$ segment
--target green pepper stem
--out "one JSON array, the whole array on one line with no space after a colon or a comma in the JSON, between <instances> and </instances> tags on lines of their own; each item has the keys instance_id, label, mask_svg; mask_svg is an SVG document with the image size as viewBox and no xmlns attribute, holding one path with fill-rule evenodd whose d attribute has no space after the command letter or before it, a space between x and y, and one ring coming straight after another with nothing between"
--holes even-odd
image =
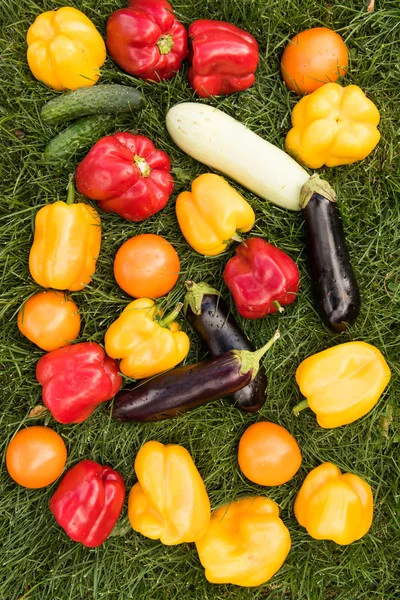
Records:
<instances>
[{"instance_id":1,"label":"green pepper stem","mask_svg":"<svg viewBox=\"0 0 400 600\"><path fill-rule=\"evenodd\" d=\"M293 412L295 416L298 416L301 411L308 408L309 406L308 401L306 400L304 400L299 403L293 408Z\"/></svg>"},{"instance_id":2,"label":"green pepper stem","mask_svg":"<svg viewBox=\"0 0 400 600\"><path fill-rule=\"evenodd\" d=\"M165 35L161 36L156 44L157 45L161 55L165 55L170 53L174 45L173 36L170 34Z\"/></svg>"},{"instance_id":3,"label":"green pepper stem","mask_svg":"<svg viewBox=\"0 0 400 600\"><path fill-rule=\"evenodd\" d=\"M253 380L257 374L259 369L259 362L262 357L272 346L280 337L280 333L278 329L274 335L263 347L256 351L252 352L244 350L234 350L233 353L237 355L241 362L240 374L243 374L252 371L252 376L251 380Z\"/></svg>"},{"instance_id":4,"label":"green pepper stem","mask_svg":"<svg viewBox=\"0 0 400 600\"><path fill-rule=\"evenodd\" d=\"M179 302L176 307L174 311L162 319L158 321L158 325L165 328L169 326L178 316L183 306L183 302Z\"/></svg>"},{"instance_id":5,"label":"green pepper stem","mask_svg":"<svg viewBox=\"0 0 400 600\"><path fill-rule=\"evenodd\" d=\"M232 235L231 240L242 243L244 241L242 237L236 232Z\"/></svg>"},{"instance_id":6,"label":"green pepper stem","mask_svg":"<svg viewBox=\"0 0 400 600\"><path fill-rule=\"evenodd\" d=\"M276 308L279 313L283 313L284 311L284 309L276 299L273 303L273 304Z\"/></svg>"},{"instance_id":7,"label":"green pepper stem","mask_svg":"<svg viewBox=\"0 0 400 600\"><path fill-rule=\"evenodd\" d=\"M73 176L70 176L67 191L67 197L66 204L69 205L73 204L75 199L75 188L74 183Z\"/></svg>"}]
</instances>

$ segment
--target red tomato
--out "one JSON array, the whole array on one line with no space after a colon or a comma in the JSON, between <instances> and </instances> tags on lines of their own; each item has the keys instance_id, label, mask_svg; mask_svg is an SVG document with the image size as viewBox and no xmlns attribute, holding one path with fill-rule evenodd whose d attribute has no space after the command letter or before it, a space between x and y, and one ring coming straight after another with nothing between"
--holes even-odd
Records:
<instances>
[{"instance_id":1,"label":"red tomato","mask_svg":"<svg viewBox=\"0 0 400 600\"><path fill-rule=\"evenodd\" d=\"M144 297L157 298L165 295L173 288L177 281L180 269L180 262L176 251L168 241L158 235L150 234L142 234L128 240L121 246L116 255L114 263L114 276L119 286L128 294L136 298Z\"/></svg>"},{"instance_id":2,"label":"red tomato","mask_svg":"<svg viewBox=\"0 0 400 600\"><path fill-rule=\"evenodd\" d=\"M285 483L291 479L301 466L302 459L299 447L293 436L285 428L270 422L259 422L250 426L242 435L239 445L238 457L240 469L248 479L260 485L269 486L276 486Z\"/></svg>"},{"instance_id":3,"label":"red tomato","mask_svg":"<svg viewBox=\"0 0 400 600\"><path fill-rule=\"evenodd\" d=\"M343 39L335 32L326 28L320 27L303 31L292 38L284 50L281 61L281 70L282 76L288 88L300 95L311 93L326 83L334 82L341 76L346 74L348 63L348 51Z\"/></svg>"},{"instance_id":4,"label":"red tomato","mask_svg":"<svg viewBox=\"0 0 400 600\"><path fill-rule=\"evenodd\" d=\"M32 342L44 350L49 351L65 346L69 344L78 337L80 329L80 318L77 305L72 300L67 298L63 292L45 291L34 295L27 300L18 314L17 322L20 332Z\"/></svg>"},{"instance_id":5,"label":"red tomato","mask_svg":"<svg viewBox=\"0 0 400 600\"><path fill-rule=\"evenodd\" d=\"M59 434L50 428L42 426L33 426L21 430L15 435L8 446L6 453L6 461L7 469L12 479L22 486L28 488L42 488L52 483L60 476L64 469L67 457L67 451L63 440Z\"/></svg>"}]
</instances>

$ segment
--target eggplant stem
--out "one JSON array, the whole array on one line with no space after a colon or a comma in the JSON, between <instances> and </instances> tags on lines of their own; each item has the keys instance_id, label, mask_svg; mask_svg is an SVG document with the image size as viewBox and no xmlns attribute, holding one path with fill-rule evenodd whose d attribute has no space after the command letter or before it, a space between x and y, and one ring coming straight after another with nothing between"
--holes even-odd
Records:
<instances>
[{"instance_id":1,"label":"eggplant stem","mask_svg":"<svg viewBox=\"0 0 400 600\"><path fill-rule=\"evenodd\" d=\"M158 321L158 325L165 328L169 326L178 316L183 306L183 302L179 302L173 312L168 315L160 320Z\"/></svg>"},{"instance_id":2,"label":"eggplant stem","mask_svg":"<svg viewBox=\"0 0 400 600\"><path fill-rule=\"evenodd\" d=\"M184 313L186 316L187 309L189 306L194 314L199 315L201 314L201 305L205 294L215 295L219 297L220 293L215 289L210 286L206 283L202 282L198 284L189 280L184 283L188 291L185 296L184 301Z\"/></svg>"},{"instance_id":3,"label":"eggplant stem","mask_svg":"<svg viewBox=\"0 0 400 600\"><path fill-rule=\"evenodd\" d=\"M70 175L69 180L67 191L67 197L66 204L69 205L73 204L75 199L75 189L73 175Z\"/></svg>"},{"instance_id":4,"label":"eggplant stem","mask_svg":"<svg viewBox=\"0 0 400 600\"><path fill-rule=\"evenodd\" d=\"M273 303L273 304L276 308L279 313L283 313L284 311L285 310L277 300L276 299Z\"/></svg>"},{"instance_id":5,"label":"eggplant stem","mask_svg":"<svg viewBox=\"0 0 400 600\"><path fill-rule=\"evenodd\" d=\"M254 359L259 361L262 357L272 346L280 337L280 333L278 329L274 334L273 336L263 347L256 351L252 353Z\"/></svg>"},{"instance_id":6,"label":"eggplant stem","mask_svg":"<svg viewBox=\"0 0 400 600\"><path fill-rule=\"evenodd\" d=\"M304 400L299 403L293 408L293 412L295 416L298 416L301 411L308 408L309 406L308 401L306 400Z\"/></svg>"}]
</instances>

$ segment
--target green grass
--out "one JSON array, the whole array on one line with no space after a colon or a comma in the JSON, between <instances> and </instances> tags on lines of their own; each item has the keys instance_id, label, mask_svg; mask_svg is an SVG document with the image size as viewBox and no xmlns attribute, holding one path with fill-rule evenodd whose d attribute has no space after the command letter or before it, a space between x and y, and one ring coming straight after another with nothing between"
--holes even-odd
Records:
<instances>
[{"instance_id":1,"label":"green grass","mask_svg":"<svg viewBox=\"0 0 400 600\"><path fill-rule=\"evenodd\" d=\"M24 300L38 289L28 272L28 253L32 240L34 216L41 205L65 198L69 172L56 173L41 162L41 153L55 131L41 123L38 114L43 103L55 94L32 78L25 59L25 33L37 14L46 9L64 6L63 0L2 0L0 6L0 135L1 242L0 353L1 370L0 561L0 600L101 600L250 600L397 600L400 596L400 489L398 412L400 361L400 207L399 148L400 8L398 0L377 1L375 13L367 13L367 1L261 0L174 0L174 8L187 26L194 19L206 17L230 21L254 34L260 44L261 56L255 87L243 93L212 102L282 148L296 98L285 89L279 74L280 53L291 35L306 28L323 24L340 32L350 49L351 67L345 82L359 84L380 109L382 138L377 149L363 163L321 171L337 191L352 260L362 292L362 310L357 322L348 334L334 335L325 329L314 309L304 248L302 215L286 212L241 190L256 210L257 222L252 234L261 235L286 251L298 262L303 286L296 302L283 315L252 322L242 320L243 327L257 346L266 341L279 324L282 336L264 361L270 381L267 402L259 415L244 415L222 400L170 421L142 425L111 422L102 406L86 423L65 427L44 416L34 421L27 419L30 409L40 402L41 389L35 379L35 364L43 353L19 334L15 317ZM57 484L38 491L19 488L7 474L4 457L7 444L18 429L28 424L45 422L62 434L69 450L68 467L86 457L111 465L123 474L129 491L135 480L133 461L139 447L149 439L182 444L190 451L206 483L213 508L249 494L266 494L279 504L283 520L290 529L293 545L285 565L268 584L254 589L211 585L206 581L193 544L167 548L126 528L126 509L114 535L100 548L89 550L69 540L49 512L48 502ZM211 260L195 254L182 239L174 214L174 199L206 168L182 154L169 138L165 126L165 112L178 101L194 99L187 84L185 69L170 82L157 85L144 84L124 74L108 59L103 69L102 82L118 82L139 87L146 97L146 108L141 113L117 120L116 130L140 131L172 156L176 190L165 210L142 224L131 224L112 214L102 214L103 242L95 278L84 292L72 294L80 309L83 322L80 339L102 342L106 329L130 300L113 281L112 258L123 241L141 232L160 233L173 243L181 259L182 273L178 284L164 305L170 307L182 296L184 279L205 280L228 296L220 275L233 250ZM373 412L355 423L332 431L319 428L311 411L295 418L291 411L301 397L293 376L299 363L310 354L348 340L363 340L374 343L385 355L393 372L392 382ZM307 472L325 460L364 477L372 487L375 501L374 525L364 539L348 547L312 540L293 518L293 500ZM239 439L246 426L260 419L269 419L288 428L300 442L304 465L293 480L280 488L263 489L245 480L238 470L236 452ZM104 33L107 16L122 5L118 0L77 0L69 3L84 11ZM194 331L189 331L192 343L189 361L207 356ZM382 434L381 419L392 409L394 415L385 438Z\"/></svg>"}]
</instances>

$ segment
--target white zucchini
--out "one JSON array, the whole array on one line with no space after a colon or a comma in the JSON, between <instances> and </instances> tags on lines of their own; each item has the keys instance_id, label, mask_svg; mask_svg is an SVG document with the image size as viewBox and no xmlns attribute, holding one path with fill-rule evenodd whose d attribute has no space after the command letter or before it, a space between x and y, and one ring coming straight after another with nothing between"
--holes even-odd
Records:
<instances>
[{"instance_id":1,"label":"white zucchini","mask_svg":"<svg viewBox=\"0 0 400 600\"><path fill-rule=\"evenodd\" d=\"M173 140L182 150L193 158L230 177L257 195L279 206L292 210L300 210L300 189L309 178L309 174L293 159L283 151L265 140L247 128L241 123L220 110L202 103L182 103L174 106L167 112L166 123L168 131Z\"/></svg>"}]
</instances>

